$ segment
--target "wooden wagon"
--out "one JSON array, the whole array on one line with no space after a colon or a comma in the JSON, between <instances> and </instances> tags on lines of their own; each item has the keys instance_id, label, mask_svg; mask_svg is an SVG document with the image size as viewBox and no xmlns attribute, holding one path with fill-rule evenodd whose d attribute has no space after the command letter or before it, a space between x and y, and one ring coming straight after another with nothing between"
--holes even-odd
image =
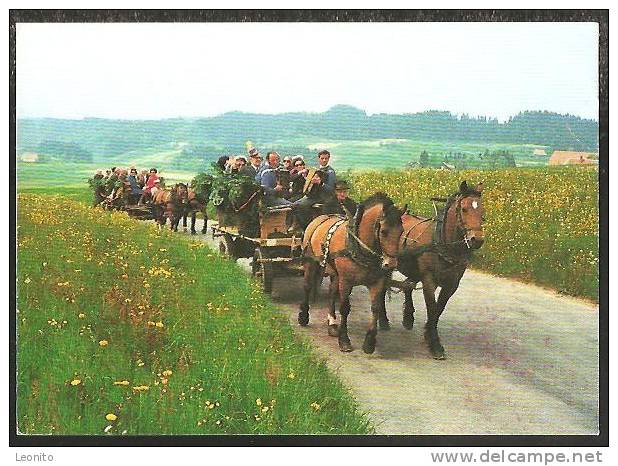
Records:
<instances>
[{"instance_id":1,"label":"wooden wagon","mask_svg":"<svg viewBox=\"0 0 618 466\"><path fill-rule=\"evenodd\" d=\"M302 254L302 233L291 228L291 207L284 206L267 208L259 213L259 224L253 228L244 226L241 218L231 216L218 212L218 223L212 226L213 238L220 237L219 247L221 254L233 260L243 257L252 259L252 274L258 278L262 284L263 292L271 293L274 278L278 276L303 275Z\"/></svg>"}]
</instances>

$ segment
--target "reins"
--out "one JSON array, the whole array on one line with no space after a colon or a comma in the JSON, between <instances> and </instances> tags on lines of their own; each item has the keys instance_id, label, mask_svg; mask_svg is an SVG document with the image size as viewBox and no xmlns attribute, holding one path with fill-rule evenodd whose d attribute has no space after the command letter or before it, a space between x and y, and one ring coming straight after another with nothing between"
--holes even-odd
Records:
<instances>
[{"instance_id":1,"label":"reins","mask_svg":"<svg viewBox=\"0 0 618 466\"><path fill-rule=\"evenodd\" d=\"M423 245L411 251L413 256L419 256L425 253L434 253L447 262L455 266L467 264L471 251L471 247L467 238L467 232L471 230L466 227L463 221L461 202L464 198L477 192L465 193L460 192L445 198L432 198L436 215L434 218L426 219L414 225L406 232L403 242L403 246L406 246L410 232L423 223L435 222L435 228L431 245ZM452 206L456 201L456 223L455 228L459 231L463 231L462 239L455 241L445 241L447 219L448 213ZM452 247L464 244L466 247L463 254L455 252ZM435 205L436 200L438 202L445 202L445 206L440 210ZM418 238L429 228L429 224L413 241L418 244Z\"/></svg>"},{"instance_id":2,"label":"reins","mask_svg":"<svg viewBox=\"0 0 618 466\"><path fill-rule=\"evenodd\" d=\"M231 205L235 212L238 213L245 209L251 202L260 191L260 189L258 189L249 197L247 201L238 208L237 209L233 202L230 202Z\"/></svg>"}]
</instances>

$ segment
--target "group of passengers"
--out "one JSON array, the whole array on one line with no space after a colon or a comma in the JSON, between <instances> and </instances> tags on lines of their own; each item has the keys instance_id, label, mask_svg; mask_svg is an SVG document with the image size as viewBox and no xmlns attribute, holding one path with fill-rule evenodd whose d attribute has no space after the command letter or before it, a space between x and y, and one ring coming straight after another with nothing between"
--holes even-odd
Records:
<instances>
[{"instance_id":1,"label":"group of passengers","mask_svg":"<svg viewBox=\"0 0 618 466\"><path fill-rule=\"evenodd\" d=\"M220 169L224 172L232 174L236 173L254 178L256 182L262 186L265 194L264 201L268 207L290 206L294 209L300 227L304 229L314 216L317 208L323 213L345 215L351 217L356 210L356 202L348 197L349 187L348 183L344 180L337 181L335 170L329 164L331 155L328 150L322 150L317 155L318 166L314 168L307 168L303 155L285 156L281 166L281 156L275 151L271 151L266 154L266 160L263 160L261 154L255 147L249 150L249 161L243 156L229 157L225 156L220 158L217 163Z\"/></svg>"},{"instance_id":2,"label":"group of passengers","mask_svg":"<svg viewBox=\"0 0 618 466\"><path fill-rule=\"evenodd\" d=\"M110 202L116 199L121 193L127 196L129 204L142 204L151 200L158 190L162 189L163 180L156 168L152 168L148 171L144 170L139 171L134 167L127 168L113 167L111 169L101 170L97 170L94 179L101 180L106 188L107 198Z\"/></svg>"}]
</instances>

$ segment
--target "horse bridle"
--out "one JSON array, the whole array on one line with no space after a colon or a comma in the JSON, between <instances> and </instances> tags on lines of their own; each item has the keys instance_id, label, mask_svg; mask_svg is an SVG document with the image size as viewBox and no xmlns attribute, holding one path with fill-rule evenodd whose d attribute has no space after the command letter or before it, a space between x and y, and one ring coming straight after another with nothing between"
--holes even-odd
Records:
<instances>
[{"instance_id":1,"label":"horse bridle","mask_svg":"<svg viewBox=\"0 0 618 466\"><path fill-rule=\"evenodd\" d=\"M457 195L456 199L457 203L456 208L456 220L457 222L456 227L458 231L463 232L463 236L462 240L450 243L448 244L455 244L464 243L468 249L472 249L471 248L468 238L468 232L472 231L472 228L468 228L465 224L463 220L462 210L461 203L464 198L471 196L478 196L480 199L480 194L475 192L470 193L461 193ZM448 207L445 212L445 216L448 211L450 207Z\"/></svg>"},{"instance_id":2,"label":"horse bridle","mask_svg":"<svg viewBox=\"0 0 618 466\"><path fill-rule=\"evenodd\" d=\"M350 230L348 233L366 253L367 253L378 259L382 259L387 258L392 260L397 258L397 255L391 255L383 251L380 240L381 222L385 217L384 211L375 223L374 230L374 234L377 240L377 250L372 249L367 245L356 235Z\"/></svg>"}]
</instances>

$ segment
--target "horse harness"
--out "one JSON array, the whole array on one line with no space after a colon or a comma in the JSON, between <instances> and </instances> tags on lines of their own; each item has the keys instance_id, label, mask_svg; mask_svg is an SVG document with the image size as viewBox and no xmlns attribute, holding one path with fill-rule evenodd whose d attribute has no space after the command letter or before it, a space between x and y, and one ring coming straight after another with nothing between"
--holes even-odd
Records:
<instances>
[{"instance_id":1,"label":"horse harness","mask_svg":"<svg viewBox=\"0 0 618 466\"><path fill-rule=\"evenodd\" d=\"M377 252L365 244L352 229L349 225L345 248L332 254L330 252L330 243L335 233L342 224L348 220L348 218L340 215L331 215L322 221L316 228L329 219L335 217L340 217L327 231L326 239L322 246L322 258L319 262L320 267L324 268L328 264L334 267L334 260L339 257L347 257L359 265L366 268L380 268L381 257L384 253L380 248ZM380 223L376 222L375 231L376 238L379 238L380 227ZM356 217L353 225L358 225Z\"/></svg>"},{"instance_id":2,"label":"horse harness","mask_svg":"<svg viewBox=\"0 0 618 466\"><path fill-rule=\"evenodd\" d=\"M402 246L406 246L411 232L420 225L428 222L435 221L435 225L432 237L432 243L429 245L422 245L410 252L415 259L425 253L435 253L443 260L453 266L467 266L470 260L471 252L466 234L469 229L463 224L463 220L461 208L461 200L467 195L460 193L456 193L445 200L445 205L440 209L436 209L436 217L423 220L413 226L405 232L404 240ZM445 227L448 212L453 202L457 202L456 213L457 227L465 231L462 240L447 243L444 241ZM452 246L463 244L467 245L464 254L457 253L453 250ZM425 230L413 240L415 243Z\"/></svg>"}]
</instances>

